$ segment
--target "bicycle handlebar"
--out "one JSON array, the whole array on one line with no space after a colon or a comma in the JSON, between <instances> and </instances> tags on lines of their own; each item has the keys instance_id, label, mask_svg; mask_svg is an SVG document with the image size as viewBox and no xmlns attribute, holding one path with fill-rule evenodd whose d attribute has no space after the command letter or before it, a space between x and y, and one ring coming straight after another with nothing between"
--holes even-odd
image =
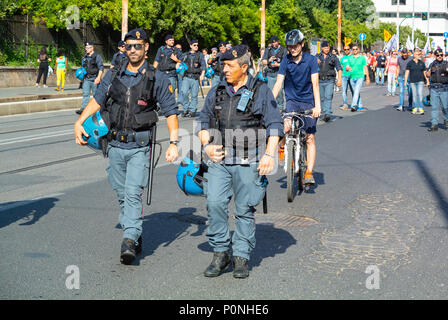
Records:
<instances>
[{"instance_id":1,"label":"bicycle handlebar","mask_svg":"<svg viewBox=\"0 0 448 320\"><path fill-rule=\"evenodd\" d=\"M284 113L283 118L288 117L292 117L302 115L311 115L312 113L312 109L307 109L309 110L305 110L297 112L292 112Z\"/></svg>"}]
</instances>

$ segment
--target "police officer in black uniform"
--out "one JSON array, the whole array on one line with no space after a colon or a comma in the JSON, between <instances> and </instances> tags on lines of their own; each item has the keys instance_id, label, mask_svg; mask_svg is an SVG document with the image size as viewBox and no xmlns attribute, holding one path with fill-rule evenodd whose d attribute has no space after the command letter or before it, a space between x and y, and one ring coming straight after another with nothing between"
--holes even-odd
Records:
<instances>
[{"instance_id":1,"label":"police officer in black uniform","mask_svg":"<svg viewBox=\"0 0 448 320\"><path fill-rule=\"evenodd\" d=\"M164 73L168 76L172 86L176 90L177 79L176 68L181 61L182 57L182 52L178 48L174 46L175 41L173 35L165 35L165 41L166 45L159 48L156 54L155 60L153 66L160 71Z\"/></svg>"},{"instance_id":2,"label":"police officer in black uniform","mask_svg":"<svg viewBox=\"0 0 448 320\"><path fill-rule=\"evenodd\" d=\"M142 248L142 193L148 181L149 167L149 155L153 129L157 121L156 102L160 104L162 112L166 117L170 138L170 144L165 156L166 161L173 162L178 156L178 129L177 108L171 83L165 74L155 69L146 62L145 56L149 48L145 31L141 29L134 29L125 35L124 41L128 58L121 68L115 68L109 71L104 78L98 90L74 125L76 143L82 145L87 144L81 135L88 136L82 125L89 116L100 110L101 116L109 129L107 153L109 160L107 171L110 184L117 194L121 212L119 218L123 231L123 236L120 259L122 263L130 265Z\"/></svg>"},{"instance_id":3,"label":"police officer in black uniform","mask_svg":"<svg viewBox=\"0 0 448 320\"><path fill-rule=\"evenodd\" d=\"M207 63L211 66L214 72L214 74L212 80L212 84L211 86L212 88L216 86L223 80L224 76L223 72L222 71L222 65L220 59L221 55L225 53L227 50L226 46L227 42L223 41L218 44L218 48L219 52L215 55L211 55Z\"/></svg>"},{"instance_id":4,"label":"police officer in black uniform","mask_svg":"<svg viewBox=\"0 0 448 320\"><path fill-rule=\"evenodd\" d=\"M114 54L111 61L111 66L112 68L121 66L123 59L125 59L127 58L126 54L125 43L124 41L120 40L117 46L119 51Z\"/></svg>"},{"instance_id":5,"label":"police officer in black uniform","mask_svg":"<svg viewBox=\"0 0 448 320\"><path fill-rule=\"evenodd\" d=\"M265 83L247 73L251 59L246 45L237 45L224 53L221 57L225 79L220 84L209 91L199 117L197 130L204 152L208 158L208 172L206 176L208 180L206 190L209 225L207 231L209 242L214 251L213 260L203 274L207 277L216 277L232 263L229 250L232 242L233 260L233 277L238 278L245 278L249 276L248 263L251 253L255 246L255 233L254 208L264 197L266 185L265 175L269 174L274 168L274 157L279 139L283 134L283 122L271 91ZM229 216L228 207L233 195L235 200L235 230L231 240L228 221Z\"/></svg>"},{"instance_id":6,"label":"police officer in black uniform","mask_svg":"<svg viewBox=\"0 0 448 320\"><path fill-rule=\"evenodd\" d=\"M286 56L287 52L286 48L285 48L279 44L279 38L276 36L272 36L270 39L270 46L266 49L262 58L262 62L267 68L266 73L268 82L268 86L272 91L276 81L279 69L282 59ZM276 100L278 107L281 112L284 111L284 102L283 87L279 92Z\"/></svg>"},{"instance_id":7,"label":"police officer in black uniform","mask_svg":"<svg viewBox=\"0 0 448 320\"><path fill-rule=\"evenodd\" d=\"M319 85L321 104L323 117L322 120L327 122L331 119L332 109L332 102L334 90L334 86L336 77L336 71L338 74L338 78L337 85L339 88L342 84L342 68L340 63L338 57L330 52L330 47L327 41L322 41L321 46L321 53L317 55L319 70Z\"/></svg>"},{"instance_id":8,"label":"police officer in black uniform","mask_svg":"<svg viewBox=\"0 0 448 320\"><path fill-rule=\"evenodd\" d=\"M445 129L448 129L448 61L443 60L443 53L442 49L437 49L434 53L436 60L429 65L428 70L426 75L430 81L430 93L432 110L431 111L431 126L427 131L433 132L438 130L439 109L442 108L442 112L444 120Z\"/></svg>"}]
</instances>

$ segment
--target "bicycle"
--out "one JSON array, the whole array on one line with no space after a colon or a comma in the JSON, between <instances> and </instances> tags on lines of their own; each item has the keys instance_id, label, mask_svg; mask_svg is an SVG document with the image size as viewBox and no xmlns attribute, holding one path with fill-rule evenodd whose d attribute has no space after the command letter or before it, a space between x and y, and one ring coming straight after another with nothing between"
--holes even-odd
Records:
<instances>
[{"instance_id":1,"label":"bicycle","mask_svg":"<svg viewBox=\"0 0 448 320\"><path fill-rule=\"evenodd\" d=\"M288 202L292 202L295 194L295 176L297 176L298 186L299 191L305 190L304 177L307 167L307 150L306 133L304 129L305 124L304 117L311 115L313 110L306 110L299 112L293 112L285 113L283 117L286 118L291 118L291 130L286 134L285 151L285 166L284 166L287 176L286 183L287 181L287 198Z\"/></svg>"}]
</instances>

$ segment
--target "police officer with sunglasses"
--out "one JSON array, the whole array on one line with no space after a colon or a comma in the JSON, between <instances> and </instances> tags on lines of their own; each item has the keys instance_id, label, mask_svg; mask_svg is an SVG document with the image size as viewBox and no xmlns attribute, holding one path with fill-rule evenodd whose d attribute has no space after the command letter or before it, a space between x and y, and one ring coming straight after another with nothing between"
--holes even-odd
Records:
<instances>
[{"instance_id":1,"label":"police officer with sunglasses","mask_svg":"<svg viewBox=\"0 0 448 320\"><path fill-rule=\"evenodd\" d=\"M82 135L88 136L82 125L87 118L99 110L109 130L107 152L109 159L109 164L106 170L110 184L117 194L120 208L119 222L123 231L120 259L123 264L131 264L142 249L142 193L148 181L150 145L154 126L157 121L156 104L159 103L167 124L170 138L170 144L165 154L166 161L171 162L175 161L178 156L178 120L177 116L178 110L173 92L173 87L166 75L147 63L145 57L149 48L145 31L141 29L134 29L125 35L124 39L127 58L124 64L119 67L115 67L106 74L97 91L86 107L74 126L76 143L82 145L87 145Z\"/></svg>"}]
</instances>

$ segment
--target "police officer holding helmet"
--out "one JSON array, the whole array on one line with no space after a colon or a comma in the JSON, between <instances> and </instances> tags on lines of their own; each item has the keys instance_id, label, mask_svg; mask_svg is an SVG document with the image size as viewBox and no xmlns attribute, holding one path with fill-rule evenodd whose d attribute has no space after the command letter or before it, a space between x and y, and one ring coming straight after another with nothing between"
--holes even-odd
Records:
<instances>
[{"instance_id":1,"label":"police officer holding helmet","mask_svg":"<svg viewBox=\"0 0 448 320\"><path fill-rule=\"evenodd\" d=\"M98 90L74 125L76 143L82 145L87 144L82 135L88 136L82 125L87 118L100 110L101 116L109 128L107 154L109 158L107 173L110 184L117 194L121 212L119 216L119 221L123 230L123 236L120 259L123 264L130 264L142 250L142 193L148 181L149 167L149 155L152 130L157 121L156 103L160 104L161 109L166 118L170 139L170 144L165 155L166 161L173 162L178 156L178 129L177 108L173 92L173 88L167 76L149 65L144 58L149 48L145 31L141 29L134 29L125 35L124 41L128 59L121 67L110 70L105 76Z\"/></svg>"},{"instance_id":2,"label":"police officer holding helmet","mask_svg":"<svg viewBox=\"0 0 448 320\"><path fill-rule=\"evenodd\" d=\"M337 87L340 87L342 84L342 68L340 63L338 57L330 52L330 47L327 41L322 41L321 48L321 53L317 55L319 70L319 87L323 118L321 119L325 122L328 122L331 118L331 114L333 113L331 104L332 104L333 95L334 91L334 86L337 70L338 76Z\"/></svg>"},{"instance_id":3,"label":"police officer holding helmet","mask_svg":"<svg viewBox=\"0 0 448 320\"><path fill-rule=\"evenodd\" d=\"M283 126L282 119L271 91L266 84L248 74L250 59L247 45L238 45L224 52L221 57L225 79L209 91L198 120L198 133L204 152L209 159L208 166L206 194L209 223L207 235L214 254L211 264L207 267L204 273L205 277L217 277L231 264L230 246L232 243L233 259L233 275L236 279L249 277L248 261L255 246L255 231L254 208L264 197L266 185L265 175L269 174L274 169L274 157L279 139L283 134ZM228 221L229 215L228 206L233 195L235 200L235 231L231 240Z\"/></svg>"},{"instance_id":4,"label":"police officer holding helmet","mask_svg":"<svg viewBox=\"0 0 448 320\"><path fill-rule=\"evenodd\" d=\"M223 80L224 76L222 70L222 64L220 60L221 55L223 55L227 50L226 46L227 42L223 41L218 44L219 53L218 51L216 54L212 51L212 53L210 57L207 62L212 68L214 72L214 74L212 80L212 84L211 86L212 88L216 86Z\"/></svg>"},{"instance_id":5,"label":"police officer holding helmet","mask_svg":"<svg viewBox=\"0 0 448 320\"><path fill-rule=\"evenodd\" d=\"M429 65L428 70L426 75L430 81L430 93L432 110L431 111L431 126L427 131L433 132L438 130L439 109L442 107L442 112L444 120L444 124L446 131L448 128L448 62L443 60L443 53L442 49L437 49L434 53L436 60Z\"/></svg>"}]
</instances>

